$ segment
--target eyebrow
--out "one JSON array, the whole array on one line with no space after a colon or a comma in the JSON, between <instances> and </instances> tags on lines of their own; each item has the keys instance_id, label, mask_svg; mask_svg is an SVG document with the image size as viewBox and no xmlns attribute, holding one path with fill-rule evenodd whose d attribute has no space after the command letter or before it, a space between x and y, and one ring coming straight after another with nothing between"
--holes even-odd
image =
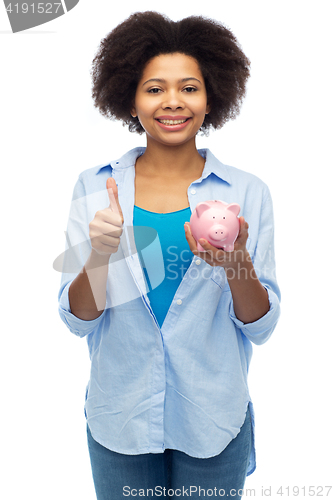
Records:
<instances>
[{"instance_id":1,"label":"eyebrow","mask_svg":"<svg viewBox=\"0 0 333 500\"><path fill-rule=\"evenodd\" d=\"M144 82L142 86L150 82L153 82L166 83L166 81L165 79L157 78L153 78L151 79L150 79L145 82ZM182 79L181 79L176 83L181 83L186 82L192 80L199 81L197 82L202 83L201 81L194 77L187 77Z\"/></svg>"}]
</instances>

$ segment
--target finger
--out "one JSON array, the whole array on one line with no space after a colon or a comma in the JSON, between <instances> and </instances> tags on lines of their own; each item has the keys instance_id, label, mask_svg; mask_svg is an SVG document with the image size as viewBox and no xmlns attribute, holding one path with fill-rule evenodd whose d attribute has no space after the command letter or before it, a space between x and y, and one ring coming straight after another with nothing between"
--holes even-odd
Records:
<instances>
[{"instance_id":1,"label":"finger","mask_svg":"<svg viewBox=\"0 0 333 500\"><path fill-rule=\"evenodd\" d=\"M99 237L99 240L103 245L111 247L118 247L120 242L120 238L110 234L106 234Z\"/></svg>"},{"instance_id":2,"label":"finger","mask_svg":"<svg viewBox=\"0 0 333 500\"><path fill-rule=\"evenodd\" d=\"M109 242L106 244L100 241L99 238L96 242L93 238L92 242L92 246L97 253L104 255L110 255L117 252L119 245L119 243L115 242L115 244L110 246Z\"/></svg>"},{"instance_id":3,"label":"finger","mask_svg":"<svg viewBox=\"0 0 333 500\"><path fill-rule=\"evenodd\" d=\"M201 258L209 264L212 264L214 257L213 259L213 254L211 250L212 248L214 253L216 249L217 248L211 246L205 239L206 243L207 244L202 245L205 250L203 253L203 251L199 251L197 247L197 242L191 233L191 230L189 222L186 222L184 225L185 230L185 235L191 251L195 255ZM206 245L206 248L203 246ZM198 241L201 242L201 240Z\"/></svg>"},{"instance_id":4,"label":"finger","mask_svg":"<svg viewBox=\"0 0 333 500\"><path fill-rule=\"evenodd\" d=\"M237 246L237 247L241 246L241 247L245 245L248 238L248 232L249 224L245 221L244 217L240 217L240 230L236 240L235 243Z\"/></svg>"},{"instance_id":5,"label":"finger","mask_svg":"<svg viewBox=\"0 0 333 500\"><path fill-rule=\"evenodd\" d=\"M185 232L185 236L188 243L191 251L193 252L191 253L198 253L197 248L197 243L191 233L191 230L189 222L186 222L184 225Z\"/></svg>"},{"instance_id":6,"label":"finger","mask_svg":"<svg viewBox=\"0 0 333 500\"><path fill-rule=\"evenodd\" d=\"M123 218L121 207L119 203L118 194L118 189L115 180L111 177L109 177L106 182L106 188L107 188L110 205L109 207L113 212L117 213Z\"/></svg>"},{"instance_id":7,"label":"finger","mask_svg":"<svg viewBox=\"0 0 333 500\"><path fill-rule=\"evenodd\" d=\"M221 248L216 247L212 245L206 240L203 238L198 240L201 245L205 250L206 254L208 254L211 260L223 261L225 257L226 252Z\"/></svg>"},{"instance_id":8,"label":"finger","mask_svg":"<svg viewBox=\"0 0 333 500\"><path fill-rule=\"evenodd\" d=\"M113 222L107 221L101 223L99 228L102 234L108 235L116 237L120 237L121 236L123 231L123 227L119 226L119 222L117 221Z\"/></svg>"},{"instance_id":9,"label":"finger","mask_svg":"<svg viewBox=\"0 0 333 500\"><path fill-rule=\"evenodd\" d=\"M244 217L242 217L244 216L240 217L240 223L241 229L247 231L249 227L249 224L246 222Z\"/></svg>"},{"instance_id":10,"label":"finger","mask_svg":"<svg viewBox=\"0 0 333 500\"><path fill-rule=\"evenodd\" d=\"M95 216L97 221L92 221L90 225L98 231L105 234L110 232L110 225L119 227L122 227L123 223L122 217L117 213L113 212L109 206L108 208L98 211Z\"/></svg>"},{"instance_id":11,"label":"finger","mask_svg":"<svg viewBox=\"0 0 333 500\"><path fill-rule=\"evenodd\" d=\"M248 231L249 225L245 220L243 216L239 218L240 224L240 229L238 237L242 237L246 235Z\"/></svg>"}]
</instances>

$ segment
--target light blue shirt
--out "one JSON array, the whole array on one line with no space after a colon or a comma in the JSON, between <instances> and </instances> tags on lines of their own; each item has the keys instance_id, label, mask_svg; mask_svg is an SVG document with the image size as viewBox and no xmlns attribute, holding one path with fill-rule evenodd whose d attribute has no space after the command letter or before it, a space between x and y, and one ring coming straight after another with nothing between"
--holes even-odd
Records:
<instances>
[{"instance_id":1,"label":"light blue shirt","mask_svg":"<svg viewBox=\"0 0 333 500\"><path fill-rule=\"evenodd\" d=\"M280 294L275 275L273 210L268 187L254 175L223 164L207 149L198 151L206 160L202 176L188 187L188 198L192 213L199 202L213 199L238 203L249 226L248 248L258 277L269 293L270 311L256 322L245 324L236 318L230 289L223 267L213 267L198 257L194 256L175 294L161 329L151 307L148 296L149 291L133 235L135 160L146 148L135 148L118 160L82 172L75 186L68 224L66 249L59 295L59 314L71 332L80 337L86 337L91 361L91 373L86 392L85 413L93 438L105 447L116 452L126 454L161 453L167 448L179 450L193 457L206 458L219 454L240 431L249 403L254 436L254 413L247 382L247 376L252 353L252 343L261 344L267 341L275 328L280 314ZM69 286L90 255L89 224L97 211L109 206L105 180L112 175L115 179L124 218L124 229L118 251L110 260L107 287L107 305L101 316L91 321L82 320L71 314L68 296ZM140 250L149 274L149 267L153 266L151 287L157 287L165 277L161 247L155 233L152 229L147 236L147 247ZM254 440L247 474L251 474L255 468Z\"/></svg>"}]
</instances>

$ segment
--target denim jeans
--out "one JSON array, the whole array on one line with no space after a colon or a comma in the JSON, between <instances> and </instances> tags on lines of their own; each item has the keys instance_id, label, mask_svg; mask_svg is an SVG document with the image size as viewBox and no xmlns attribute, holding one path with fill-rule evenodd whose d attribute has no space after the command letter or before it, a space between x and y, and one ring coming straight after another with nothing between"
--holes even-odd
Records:
<instances>
[{"instance_id":1,"label":"denim jeans","mask_svg":"<svg viewBox=\"0 0 333 500\"><path fill-rule=\"evenodd\" d=\"M195 498L204 497L241 499L250 455L252 434L250 412L248 408L244 423L239 433L219 455L206 459L195 458L177 450L166 449L164 453L156 454L126 455L117 453L109 450L98 443L92 437L87 424L87 432L88 446L97 500L123 500L127 497L131 500L135 497L159 497L163 499L178 497L182 498L189 497Z\"/></svg>"}]
</instances>

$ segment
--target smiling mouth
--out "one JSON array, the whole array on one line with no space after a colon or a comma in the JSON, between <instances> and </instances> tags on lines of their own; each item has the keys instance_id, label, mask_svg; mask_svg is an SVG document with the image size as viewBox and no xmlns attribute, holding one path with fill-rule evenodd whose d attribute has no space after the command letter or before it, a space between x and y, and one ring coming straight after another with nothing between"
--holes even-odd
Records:
<instances>
[{"instance_id":1,"label":"smiling mouth","mask_svg":"<svg viewBox=\"0 0 333 500\"><path fill-rule=\"evenodd\" d=\"M158 119L156 120L165 125L178 125L184 123L190 119L191 118L186 118L182 120L168 120Z\"/></svg>"}]
</instances>

